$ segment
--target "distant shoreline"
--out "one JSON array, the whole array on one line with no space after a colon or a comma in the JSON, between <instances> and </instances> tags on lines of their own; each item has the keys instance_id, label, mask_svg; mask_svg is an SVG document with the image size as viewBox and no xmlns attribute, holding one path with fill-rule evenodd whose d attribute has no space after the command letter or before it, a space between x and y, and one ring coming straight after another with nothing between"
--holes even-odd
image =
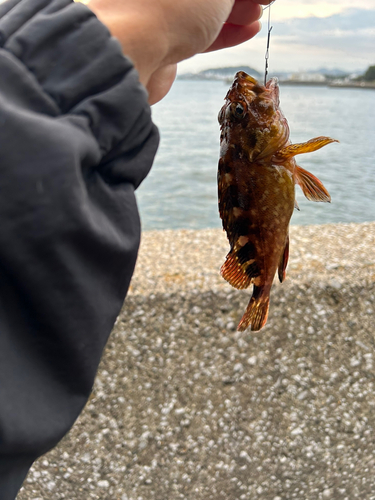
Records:
<instances>
[{"instance_id":1,"label":"distant shoreline","mask_svg":"<svg viewBox=\"0 0 375 500\"><path fill-rule=\"evenodd\" d=\"M366 89L370 89L375 90L375 83L367 83L363 82L355 83L336 83L322 82L306 81L283 80L279 81L280 86L281 85L304 86L316 86L334 88L345 88Z\"/></svg>"},{"instance_id":2,"label":"distant shoreline","mask_svg":"<svg viewBox=\"0 0 375 500\"><path fill-rule=\"evenodd\" d=\"M375 88L375 83L371 83L361 82L359 83L354 83L334 84L329 84L329 87L340 88L347 88L366 89L370 89L374 90Z\"/></svg>"},{"instance_id":3,"label":"distant shoreline","mask_svg":"<svg viewBox=\"0 0 375 500\"><path fill-rule=\"evenodd\" d=\"M305 81L287 80L279 80L279 84L281 85L300 86L314 86L327 87L330 85L326 82L314 81Z\"/></svg>"},{"instance_id":4,"label":"distant shoreline","mask_svg":"<svg viewBox=\"0 0 375 500\"><path fill-rule=\"evenodd\" d=\"M359 82L337 83L332 83L325 81L314 81L308 80L304 81L292 80L279 80L279 84L283 86L312 86L316 87L337 88L347 88L358 89L375 90L375 83ZM221 81L226 84L232 82L234 78L200 78L196 76L190 78L178 76L178 80L205 81Z\"/></svg>"}]
</instances>

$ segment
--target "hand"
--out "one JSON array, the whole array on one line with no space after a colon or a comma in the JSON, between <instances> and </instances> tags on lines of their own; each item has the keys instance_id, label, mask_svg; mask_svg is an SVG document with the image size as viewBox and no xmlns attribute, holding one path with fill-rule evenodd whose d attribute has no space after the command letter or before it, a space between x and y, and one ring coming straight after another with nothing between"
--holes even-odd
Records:
<instances>
[{"instance_id":1,"label":"hand","mask_svg":"<svg viewBox=\"0 0 375 500\"><path fill-rule=\"evenodd\" d=\"M167 94L175 78L177 63L198 53L217 50L239 44L255 36L260 28L259 18L263 12L260 4L267 5L272 0L100 0L91 0L89 6L101 21L105 23L113 35L119 39L125 54L130 57L139 73L140 80L148 90L150 104L157 102Z\"/></svg>"}]
</instances>

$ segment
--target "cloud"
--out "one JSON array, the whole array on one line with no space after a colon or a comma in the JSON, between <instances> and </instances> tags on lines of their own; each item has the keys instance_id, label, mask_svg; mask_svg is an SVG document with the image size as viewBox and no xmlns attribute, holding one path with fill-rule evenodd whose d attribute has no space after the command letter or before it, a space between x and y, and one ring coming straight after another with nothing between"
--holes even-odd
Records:
<instances>
[{"instance_id":1,"label":"cloud","mask_svg":"<svg viewBox=\"0 0 375 500\"><path fill-rule=\"evenodd\" d=\"M294 18L311 17L327 17L353 7L353 0L330 0L329 2L322 0L305 0L302 2L299 0L279 0L272 5L272 20L277 21ZM355 5L357 9L374 9L373 0L356 0Z\"/></svg>"},{"instance_id":2,"label":"cloud","mask_svg":"<svg viewBox=\"0 0 375 500\"><path fill-rule=\"evenodd\" d=\"M347 9L341 13L332 15L328 17L321 17L295 18L279 22L275 28L278 35L295 35L302 38L306 36L315 36L322 33L353 32L357 32L368 29L373 31L375 37L375 10L353 9Z\"/></svg>"},{"instance_id":3,"label":"cloud","mask_svg":"<svg viewBox=\"0 0 375 500\"><path fill-rule=\"evenodd\" d=\"M273 22L270 63L272 68L277 71L290 71L314 69L324 66L330 68L338 67L348 71L364 70L371 64L375 64L375 9L359 9L350 8L326 17L313 16L287 19ZM227 66L239 64L247 64L259 70L264 67L264 57L266 45L267 23L264 18L262 31L256 38L239 46L215 53L198 56L181 64L180 71L193 71L210 67Z\"/></svg>"},{"instance_id":4,"label":"cloud","mask_svg":"<svg viewBox=\"0 0 375 500\"><path fill-rule=\"evenodd\" d=\"M359 66L361 60L375 63L375 10L347 9L344 12L323 18L314 17L294 19L278 23L274 28L272 33L274 46L279 44L293 46L291 45L307 46L311 48L316 48L317 53L324 56L324 50L328 54L336 51L338 62L344 64L346 59L357 58Z\"/></svg>"}]
</instances>

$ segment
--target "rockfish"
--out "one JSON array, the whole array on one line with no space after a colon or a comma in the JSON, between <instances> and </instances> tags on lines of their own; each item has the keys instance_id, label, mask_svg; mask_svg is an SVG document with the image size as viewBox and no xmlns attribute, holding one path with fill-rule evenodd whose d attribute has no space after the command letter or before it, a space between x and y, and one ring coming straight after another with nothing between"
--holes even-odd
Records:
<instances>
[{"instance_id":1,"label":"rockfish","mask_svg":"<svg viewBox=\"0 0 375 500\"><path fill-rule=\"evenodd\" d=\"M238 331L243 331L251 325L251 330L258 331L265 325L268 316L270 291L276 270L281 283L285 280L289 251L289 223L294 207L298 208L295 199L295 184L299 184L308 200L330 202L330 195L319 179L297 165L294 156L315 151L330 143L339 141L326 137L318 137L301 144L290 144L288 123L279 107L279 89L277 79L273 78L264 86L242 71L237 73L218 117L221 128L218 180L219 213L230 244L230 250L221 269L221 275L235 288L244 289L253 284L253 294L238 327Z\"/></svg>"}]
</instances>

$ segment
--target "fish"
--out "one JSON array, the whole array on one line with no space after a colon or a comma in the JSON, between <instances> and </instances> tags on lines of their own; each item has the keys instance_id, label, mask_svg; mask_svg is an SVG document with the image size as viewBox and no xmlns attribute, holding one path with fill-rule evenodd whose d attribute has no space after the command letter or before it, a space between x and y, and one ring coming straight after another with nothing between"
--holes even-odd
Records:
<instances>
[{"instance_id":1,"label":"fish","mask_svg":"<svg viewBox=\"0 0 375 500\"><path fill-rule=\"evenodd\" d=\"M264 86L244 71L236 72L234 80L225 98L225 102L218 115L220 127L220 156L218 168L218 186L219 214L230 245L230 249L220 270L222 277L236 289L245 289L253 285L252 296L238 326L238 331L245 331L249 326L253 332L264 328L268 318L271 287L277 271L281 284L285 279L289 253L289 224L294 208L299 209L295 196L295 185L299 184L308 201L331 202L331 197L321 181L296 163L295 156L315 151L338 140L322 136L300 143L292 144L289 138L290 134L288 123L280 108L278 78L271 78Z\"/></svg>"}]
</instances>

